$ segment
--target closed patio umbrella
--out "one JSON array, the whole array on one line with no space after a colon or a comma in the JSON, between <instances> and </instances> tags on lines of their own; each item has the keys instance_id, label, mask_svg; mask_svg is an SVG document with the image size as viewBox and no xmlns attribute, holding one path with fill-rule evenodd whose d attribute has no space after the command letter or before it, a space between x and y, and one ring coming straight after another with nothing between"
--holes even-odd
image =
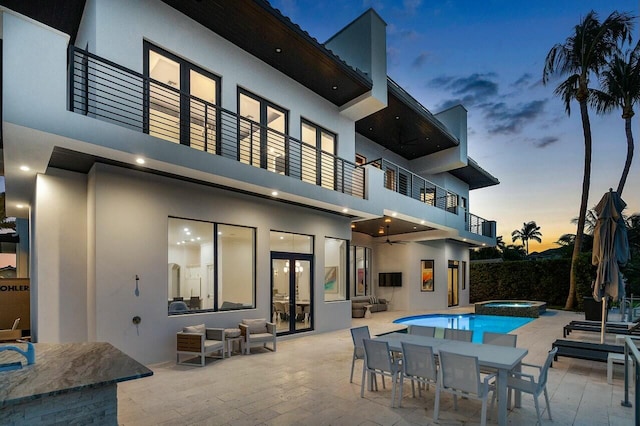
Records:
<instances>
[{"instance_id":1,"label":"closed patio umbrella","mask_svg":"<svg viewBox=\"0 0 640 426\"><path fill-rule=\"evenodd\" d=\"M610 297L615 300L624 298L624 281L621 275L620 267L625 266L630 256L626 226L622 216L622 212L626 204L615 191L609 190L603 197L595 208L595 212L597 216L597 221L594 231L594 240L592 258L592 264L597 266L597 272L593 287L593 296L596 301L602 301L603 307L601 334L601 343L604 343L606 298Z\"/></svg>"}]
</instances>

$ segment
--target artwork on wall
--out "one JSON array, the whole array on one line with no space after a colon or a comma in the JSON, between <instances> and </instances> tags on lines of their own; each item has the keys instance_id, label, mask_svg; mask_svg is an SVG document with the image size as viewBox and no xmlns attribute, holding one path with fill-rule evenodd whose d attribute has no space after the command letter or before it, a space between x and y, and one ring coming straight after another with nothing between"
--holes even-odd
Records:
<instances>
[{"instance_id":1,"label":"artwork on wall","mask_svg":"<svg viewBox=\"0 0 640 426\"><path fill-rule=\"evenodd\" d=\"M338 275L338 266L332 266L330 267L325 267L324 288L325 293L338 293L338 286L339 284L337 279Z\"/></svg>"},{"instance_id":2,"label":"artwork on wall","mask_svg":"<svg viewBox=\"0 0 640 426\"><path fill-rule=\"evenodd\" d=\"M365 272L364 268L358 268L357 271L356 292L356 296L363 296L366 294L365 281Z\"/></svg>"},{"instance_id":3,"label":"artwork on wall","mask_svg":"<svg viewBox=\"0 0 640 426\"><path fill-rule=\"evenodd\" d=\"M421 260L421 291L426 292L434 292L434 260Z\"/></svg>"}]
</instances>

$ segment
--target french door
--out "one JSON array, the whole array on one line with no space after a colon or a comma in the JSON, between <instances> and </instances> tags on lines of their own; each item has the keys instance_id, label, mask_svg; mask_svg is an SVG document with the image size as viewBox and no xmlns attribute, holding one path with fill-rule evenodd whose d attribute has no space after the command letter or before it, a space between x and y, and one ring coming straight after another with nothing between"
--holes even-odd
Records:
<instances>
[{"instance_id":1,"label":"french door","mask_svg":"<svg viewBox=\"0 0 640 426\"><path fill-rule=\"evenodd\" d=\"M272 269L271 273L272 305L272 318L275 323L278 334L291 334L312 329L313 317L313 255L308 255L296 253L272 252L271 257Z\"/></svg>"}]
</instances>

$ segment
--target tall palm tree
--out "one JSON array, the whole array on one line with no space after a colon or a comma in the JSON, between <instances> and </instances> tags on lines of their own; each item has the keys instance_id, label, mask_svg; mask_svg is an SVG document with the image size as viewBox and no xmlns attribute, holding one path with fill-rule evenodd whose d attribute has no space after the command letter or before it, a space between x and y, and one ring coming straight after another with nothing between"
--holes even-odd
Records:
<instances>
[{"instance_id":1,"label":"tall palm tree","mask_svg":"<svg viewBox=\"0 0 640 426\"><path fill-rule=\"evenodd\" d=\"M576 267L581 247L590 186L592 139L587 104L590 95L589 80L591 74L599 75L611 55L617 52L619 40L630 40L633 23L631 15L614 11L601 23L596 12L590 11L573 29L573 31L563 44L555 44L546 56L542 79L544 85L550 82L551 75L558 74L568 77L556 87L554 94L561 97L565 105L565 110L569 115L571 101L575 100L579 103L582 123L585 149L582 192L576 236L572 257L569 294L564 309L572 309L575 303Z\"/></svg>"},{"instance_id":2,"label":"tall palm tree","mask_svg":"<svg viewBox=\"0 0 640 426\"><path fill-rule=\"evenodd\" d=\"M530 240L534 240L541 243L541 235L540 228L535 221L531 221L527 223L523 223L523 228L519 230L514 230L511 235L512 235L512 241L514 242L520 239L525 247L526 256L528 254L529 248L528 244Z\"/></svg>"},{"instance_id":3,"label":"tall palm tree","mask_svg":"<svg viewBox=\"0 0 640 426\"><path fill-rule=\"evenodd\" d=\"M634 48L623 54L615 54L610 61L601 75L600 82L602 90L595 90L590 101L598 113L607 113L617 108L622 109L622 118L625 123L625 130L627 141L627 153L624 168L616 191L621 196L632 163L634 148L634 144L631 126L631 120L634 115L634 104L640 103L640 40Z\"/></svg>"},{"instance_id":4,"label":"tall palm tree","mask_svg":"<svg viewBox=\"0 0 640 426\"><path fill-rule=\"evenodd\" d=\"M587 210L585 217L584 227L583 230L583 234L593 235L594 230L597 223L597 215L595 211L595 207ZM571 223L576 224L579 222L579 218L576 217L571 220Z\"/></svg>"}]
</instances>

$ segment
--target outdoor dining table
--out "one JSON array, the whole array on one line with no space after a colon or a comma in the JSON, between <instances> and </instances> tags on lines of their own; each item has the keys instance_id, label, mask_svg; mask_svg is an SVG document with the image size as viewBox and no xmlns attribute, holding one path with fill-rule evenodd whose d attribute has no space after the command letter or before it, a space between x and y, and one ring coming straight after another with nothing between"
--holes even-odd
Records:
<instances>
[{"instance_id":1,"label":"outdoor dining table","mask_svg":"<svg viewBox=\"0 0 640 426\"><path fill-rule=\"evenodd\" d=\"M479 344L432 337L421 336L404 333L396 332L376 337L376 340L388 342L390 350L400 352L402 351L401 342L410 343L432 347L435 354L441 350L466 355L476 356L480 366L496 369L498 373L497 383L498 401L498 425L507 425L507 376L510 371L520 371L522 359L528 354L528 350L523 348L517 348L485 344ZM516 391L514 405L519 408L521 396L520 392Z\"/></svg>"}]
</instances>

